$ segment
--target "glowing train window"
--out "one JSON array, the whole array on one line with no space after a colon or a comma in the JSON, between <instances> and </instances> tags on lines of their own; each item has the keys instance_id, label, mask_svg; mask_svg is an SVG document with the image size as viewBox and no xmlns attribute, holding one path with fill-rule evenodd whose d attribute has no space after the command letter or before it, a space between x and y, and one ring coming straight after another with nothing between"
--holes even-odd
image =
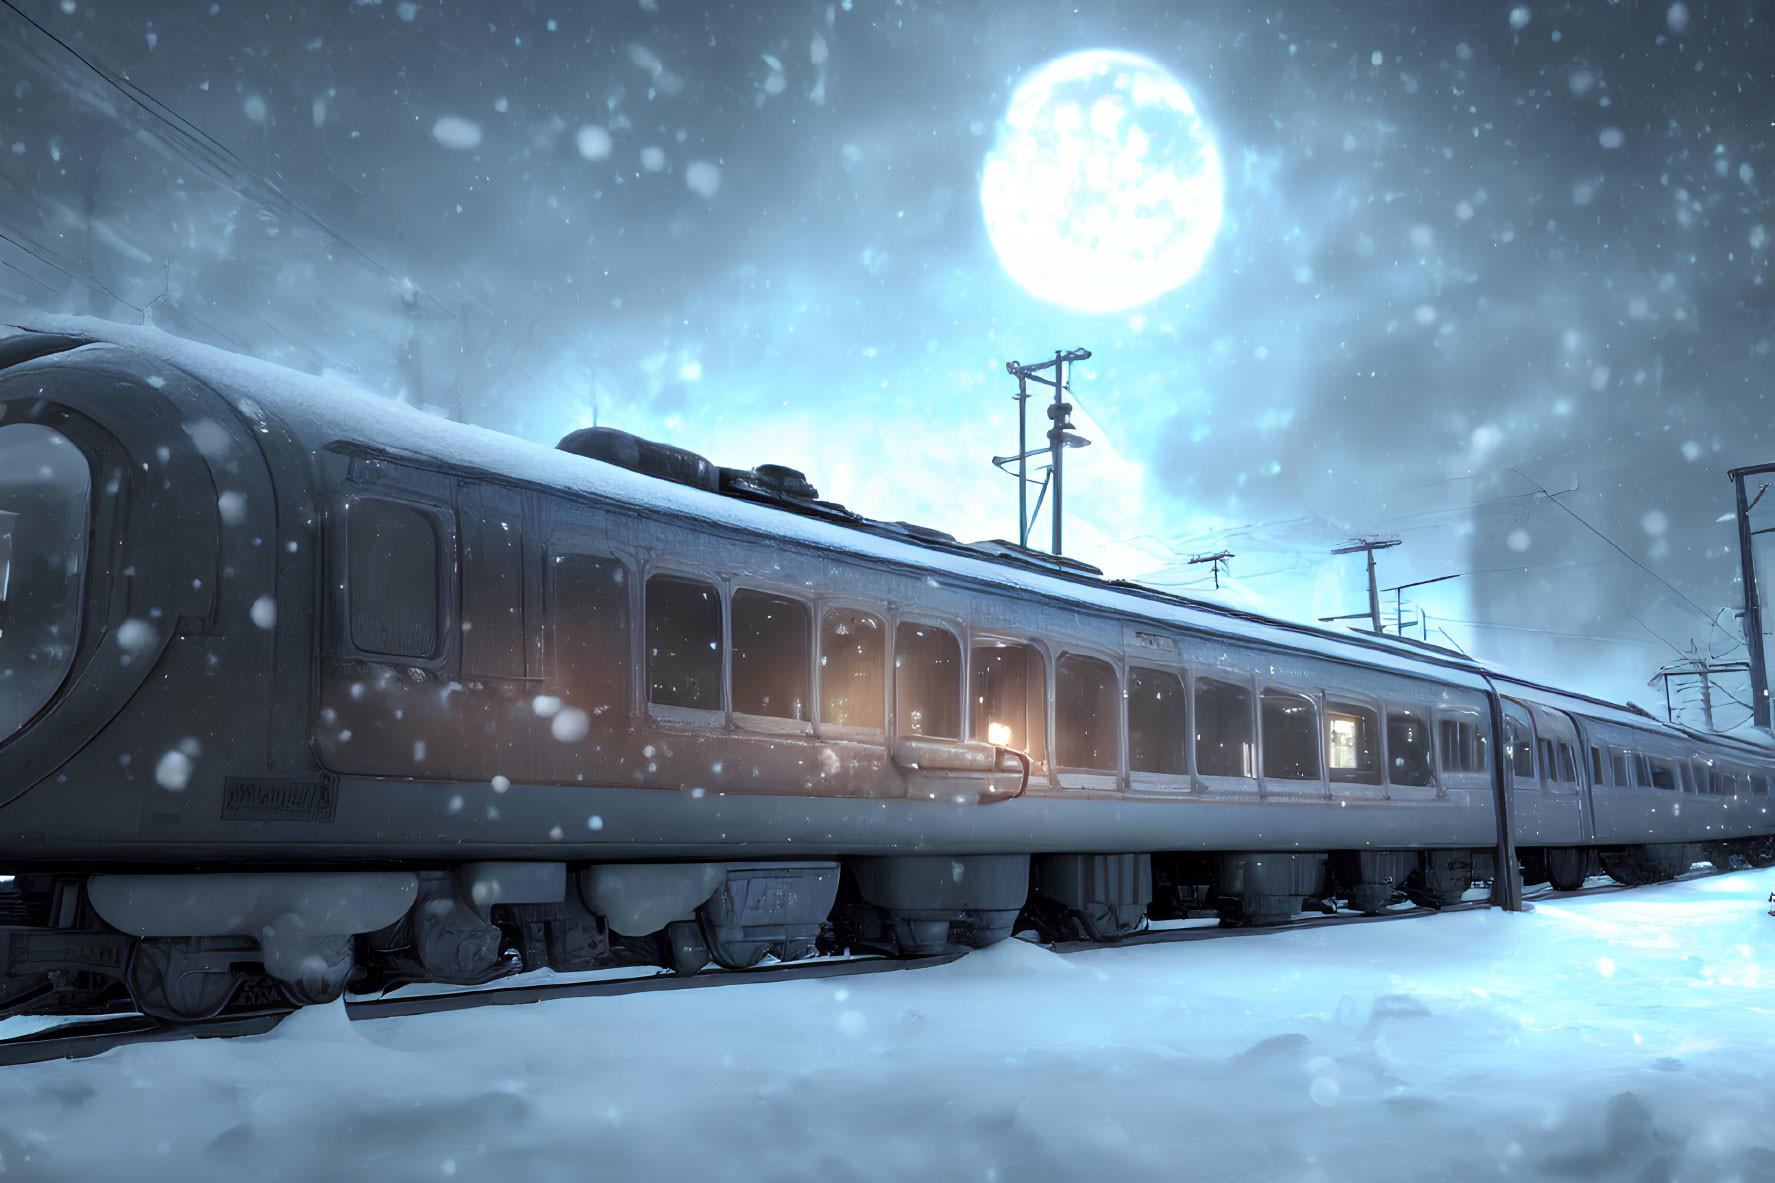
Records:
<instances>
[{"instance_id":1,"label":"glowing train window","mask_svg":"<svg viewBox=\"0 0 1775 1183\"><path fill-rule=\"evenodd\" d=\"M1396 708L1389 711L1387 717L1387 744L1390 761L1389 779L1392 784L1409 787L1428 787L1434 784L1433 752L1429 724L1425 712L1414 708Z\"/></svg>"},{"instance_id":2,"label":"glowing train window","mask_svg":"<svg viewBox=\"0 0 1775 1183\"><path fill-rule=\"evenodd\" d=\"M359 651L386 656L421 659L433 657L440 646L440 608L439 543L435 524L429 515L412 506L376 499L353 500L348 509L348 566L346 574L351 642Z\"/></svg>"},{"instance_id":3,"label":"glowing train window","mask_svg":"<svg viewBox=\"0 0 1775 1183\"><path fill-rule=\"evenodd\" d=\"M1045 762L1046 698L1045 662L1040 651L1029 645L997 643L976 645L971 651L971 739L1027 752L1038 767Z\"/></svg>"},{"instance_id":4,"label":"glowing train window","mask_svg":"<svg viewBox=\"0 0 1775 1183\"><path fill-rule=\"evenodd\" d=\"M868 612L847 608L828 608L822 616L820 644L821 723L880 730L884 724L885 650L886 630L882 619Z\"/></svg>"},{"instance_id":5,"label":"glowing train window","mask_svg":"<svg viewBox=\"0 0 1775 1183\"><path fill-rule=\"evenodd\" d=\"M722 614L719 594L713 586L699 581L657 575L647 580L645 608L649 702L660 705L707 710L721 710Z\"/></svg>"},{"instance_id":6,"label":"glowing train window","mask_svg":"<svg viewBox=\"0 0 1775 1183\"><path fill-rule=\"evenodd\" d=\"M1263 775L1274 778L1316 780L1320 776L1318 711L1312 699L1304 695L1267 690L1261 694L1262 752Z\"/></svg>"},{"instance_id":7,"label":"glowing train window","mask_svg":"<svg viewBox=\"0 0 1775 1183\"><path fill-rule=\"evenodd\" d=\"M1071 653L1060 658L1056 665L1055 727L1056 731L1056 763L1063 767L1108 771L1119 769L1121 724L1118 680L1114 668L1100 659Z\"/></svg>"},{"instance_id":8,"label":"glowing train window","mask_svg":"<svg viewBox=\"0 0 1775 1183\"><path fill-rule=\"evenodd\" d=\"M732 709L737 712L760 716L806 721L810 719L811 637L811 614L807 605L790 598L760 591L738 590L732 596Z\"/></svg>"},{"instance_id":9,"label":"glowing train window","mask_svg":"<svg viewBox=\"0 0 1775 1183\"><path fill-rule=\"evenodd\" d=\"M954 634L940 627L909 622L900 624L896 634L895 689L897 727L899 735L961 739L961 647Z\"/></svg>"},{"instance_id":10,"label":"glowing train window","mask_svg":"<svg viewBox=\"0 0 1775 1183\"><path fill-rule=\"evenodd\" d=\"M1255 731L1251 692L1243 686L1208 678L1199 678L1196 682L1194 699L1196 716L1196 769L1199 775L1256 777Z\"/></svg>"},{"instance_id":11,"label":"glowing train window","mask_svg":"<svg viewBox=\"0 0 1775 1183\"><path fill-rule=\"evenodd\" d=\"M1327 703L1326 712L1327 747L1330 778L1335 782L1377 785L1381 784L1379 745L1379 717L1376 711L1352 704Z\"/></svg>"},{"instance_id":12,"label":"glowing train window","mask_svg":"<svg viewBox=\"0 0 1775 1183\"><path fill-rule=\"evenodd\" d=\"M1181 678L1171 672L1134 667L1129 670L1128 707L1129 766L1132 771L1186 776L1188 739L1186 696Z\"/></svg>"}]
</instances>

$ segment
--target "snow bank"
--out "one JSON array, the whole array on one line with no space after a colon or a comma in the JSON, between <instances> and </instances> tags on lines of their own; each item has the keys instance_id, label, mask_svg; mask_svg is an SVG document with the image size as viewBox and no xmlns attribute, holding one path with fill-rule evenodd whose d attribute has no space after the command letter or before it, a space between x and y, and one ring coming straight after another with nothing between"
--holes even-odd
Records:
<instances>
[{"instance_id":1,"label":"snow bank","mask_svg":"<svg viewBox=\"0 0 1775 1183\"><path fill-rule=\"evenodd\" d=\"M340 1006L304 1012L264 1038L126 1047L94 1059L0 1070L0 1158L8 1175L78 1179L202 1177L552 1180L613 1179L1334 1180L1768 1178L1775 1169L1774 1017L1775 918L1766 913L1775 870L1542 905L1526 916L1493 912L1058 956L1025 944L1004 945L941 968L897 974L538 1004L405 1019L349 1022Z\"/></svg>"}]
</instances>

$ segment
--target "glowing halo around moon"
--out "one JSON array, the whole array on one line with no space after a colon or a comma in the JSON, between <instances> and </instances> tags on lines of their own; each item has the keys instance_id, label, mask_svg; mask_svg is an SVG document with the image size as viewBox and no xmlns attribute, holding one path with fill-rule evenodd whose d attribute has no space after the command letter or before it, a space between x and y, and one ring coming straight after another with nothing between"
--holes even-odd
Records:
<instances>
[{"instance_id":1,"label":"glowing halo around moon","mask_svg":"<svg viewBox=\"0 0 1775 1183\"><path fill-rule=\"evenodd\" d=\"M984 166L981 197L989 237L1006 271L1035 297L1084 312L1116 312L1144 304L1185 282L1201 268L1222 221L1224 178L1218 149L1186 90L1163 66L1141 55L1111 50L1089 50L1063 56L1039 68L1018 83Z\"/></svg>"}]
</instances>

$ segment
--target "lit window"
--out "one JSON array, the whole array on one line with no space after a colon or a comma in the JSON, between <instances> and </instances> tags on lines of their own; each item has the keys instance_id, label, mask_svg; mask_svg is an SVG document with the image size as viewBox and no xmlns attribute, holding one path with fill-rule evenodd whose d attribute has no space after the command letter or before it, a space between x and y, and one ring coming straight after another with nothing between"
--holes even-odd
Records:
<instances>
[{"instance_id":1,"label":"lit window","mask_svg":"<svg viewBox=\"0 0 1775 1183\"><path fill-rule=\"evenodd\" d=\"M976 645L972 651L972 739L1027 752L1038 767L1045 761L1045 737L1046 693L1043 655L1032 646L1011 644Z\"/></svg>"},{"instance_id":2,"label":"lit window","mask_svg":"<svg viewBox=\"0 0 1775 1183\"><path fill-rule=\"evenodd\" d=\"M1379 764L1379 720L1377 712L1363 707L1347 704L1327 703L1327 729L1330 778L1335 782L1377 785L1381 783Z\"/></svg>"},{"instance_id":3,"label":"lit window","mask_svg":"<svg viewBox=\"0 0 1775 1183\"><path fill-rule=\"evenodd\" d=\"M961 735L961 649L957 638L946 629L926 624L902 623L897 630L895 664L897 726L900 735L959 739Z\"/></svg>"},{"instance_id":4,"label":"lit window","mask_svg":"<svg viewBox=\"0 0 1775 1183\"><path fill-rule=\"evenodd\" d=\"M823 613L820 638L821 722L834 725L880 729L884 724L885 651L886 628L879 617L864 611L847 608L830 608Z\"/></svg>"}]
</instances>

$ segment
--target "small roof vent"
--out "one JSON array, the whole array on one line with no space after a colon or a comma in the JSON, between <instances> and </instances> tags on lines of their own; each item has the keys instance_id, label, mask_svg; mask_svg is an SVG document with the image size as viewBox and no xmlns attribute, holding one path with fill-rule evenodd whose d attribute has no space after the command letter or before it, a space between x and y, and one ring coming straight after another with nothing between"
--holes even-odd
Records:
<instances>
[{"instance_id":1,"label":"small roof vent","mask_svg":"<svg viewBox=\"0 0 1775 1183\"><path fill-rule=\"evenodd\" d=\"M818 501L819 492L800 470L777 464L764 464L752 469L721 468L720 473L720 486L722 492L748 494L773 500Z\"/></svg>"},{"instance_id":2,"label":"small roof vent","mask_svg":"<svg viewBox=\"0 0 1775 1183\"><path fill-rule=\"evenodd\" d=\"M614 428L594 427L572 431L557 444L558 449L642 474L712 492L721 492L720 470L704 457L689 450L648 440Z\"/></svg>"}]
</instances>

